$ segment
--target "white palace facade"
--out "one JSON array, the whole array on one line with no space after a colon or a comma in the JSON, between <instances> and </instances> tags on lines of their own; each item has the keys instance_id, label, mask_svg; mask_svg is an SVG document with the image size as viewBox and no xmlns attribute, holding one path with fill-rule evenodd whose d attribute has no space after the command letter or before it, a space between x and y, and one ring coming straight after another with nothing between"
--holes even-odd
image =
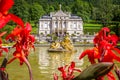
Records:
<instances>
[{"instance_id":1,"label":"white palace facade","mask_svg":"<svg viewBox=\"0 0 120 80\"><path fill-rule=\"evenodd\" d=\"M78 33L79 34L83 34L83 22L81 17L74 15L73 15L69 12L63 12L60 7L60 10L56 12L51 12L50 15L46 15L42 16L39 20L39 27L38 31L39 35L42 34L50 34L55 33L57 36L64 35L67 33L71 35L72 34Z\"/></svg>"}]
</instances>

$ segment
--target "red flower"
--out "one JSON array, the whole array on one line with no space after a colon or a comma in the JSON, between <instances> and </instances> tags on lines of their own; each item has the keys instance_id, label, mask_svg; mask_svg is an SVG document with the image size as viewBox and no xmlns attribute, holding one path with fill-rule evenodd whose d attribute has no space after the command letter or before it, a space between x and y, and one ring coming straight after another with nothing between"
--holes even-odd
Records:
<instances>
[{"instance_id":1,"label":"red flower","mask_svg":"<svg viewBox=\"0 0 120 80\"><path fill-rule=\"evenodd\" d=\"M6 40L11 39L12 39L14 42L19 34L20 36L20 32L22 31L22 28L18 26L16 26L11 33L12 34L7 35Z\"/></svg>"},{"instance_id":2,"label":"red flower","mask_svg":"<svg viewBox=\"0 0 120 80\"><path fill-rule=\"evenodd\" d=\"M81 53L80 57L78 58L81 59L85 56L88 55L88 58L91 63L92 64L96 63L95 60L96 59L100 58L100 55L97 48L95 47L92 49L88 49Z\"/></svg>"},{"instance_id":3,"label":"red flower","mask_svg":"<svg viewBox=\"0 0 120 80\"><path fill-rule=\"evenodd\" d=\"M91 63L92 64L97 63L94 61L98 60L98 62L114 62L114 60L115 60L120 62L120 56L115 54L120 54L120 50L117 48L115 48L118 40L118 37L114 34L110 34L110 29L106 27L105 27L103 28L102 28L96 36L95 35L94 42L95 48L98 48L96 49L92 48L94 49L91 49L85 50L80 56L79 58L81 59L82 58L86 55L88 55L88 58ZM111 72L107 74L109 80L115 80L114 76ZM100 79L96 79L98 80L102 80L102 78L98 78Z\"/></svg>"},{"instance_id":4,"label":"red flower","mask_svg":"<svg viewBox=\"0 0 120 80\"><path fill-rule=\"evenodd\" d=\"M24 64L22 63L26 61L24 59L26 58L24 54L20 48L18 48L13 54L14 57L10 60L9 61L8 63L10 63L14 60L18 58L20 62L20 65Z\"/></svg>"},{"instance_id":5,"label":"red flower","mask_svg":"<svg viewBox=\"0 0 120 80\"><path fill-rule=\"evenodd\" d=\"M67 74L65 70L67 66L62 66L64 67L59 67L58 70L62 72L62 78L65 80L67 76Z\"/></svg>"},{"instance_id":6,"label":"red flower","mask_svg":"<svg viewBox=\"0 0 120 80\"><path fill-rule=\"evenodd\" d=\"M95 37L94 40L93 40L95 45L99 43L99 42L103 40L107 40L108 39L107 34L108 33L110 32L110 29L106 27L104 27L104 29L103 27Z\"/></svg>"},{"instance_id":7,"label":"red flower","mask_svg":"<svg viewBox=\"0 0 120 80\"><path fill-rule=\"evenodd\" d=\"M35 42L34 36L30 35L30 32L32 28L31 27L29 23L26 23L26 27L21 28L23 27L17 27L13 30L11 34L8 35L6 39L12 39L13 41L17 41L17 42L13 47L17 48L16 49L16 51L14 53L14 57L12 60L11 59L9 63L15 59L18 58L20 60L20 64L24 62L23 58L27 58L28 55L31 47L34 48L34 40Z\"/></svg>"},{"instance_id":8,"label":"red flower","mask_svg":"<svg viewBox=\"0 0 120 80\"><path fill-rule=\"evenodd\" d=\"M111 42L112 45L115 46L116 46L117 40L118 42L118 37L114 34L110 35L108 35L108 41Z\"/></svg>"},{"instance_id":9,"label":"red flower","mask_svg":"<svg viewBox=\"0 0 120 80\"><path fill-rule=\"evenodd\" d=\"M100 61L105 62L113 62L113 60L115 60L120 61L120 56L119 56L115 54L120 52L120 50L116 48L115 47L115 46L107 41L105 40L104 40L100 42L99 47L99 49L100 59L101 57Z\"/></svg>"},{"instance_id":10,"label":"red flower","mask_svg":"<svg viewBox=\"0 0 120 80\"><path fill-rule=\"evenodd\" d=\"M8 63L10 63L16 59L19 59L20 63L21 66L24 62L28 67L28 68L30 76L30 80L34 79L32 77L32 71L30 65L28 61L28 58L27 58L29 54L31 48L34 48L34 40L35 42L34 35L33 37L30 33L31 29L32 29L30 24L28 23L27 22L24 28L24 26L22 27L17 26L12 32L12 33L8 35L6 39L11 39L17 43L13 46L15 49L16 49L14 53L13 54L13 58L8 61Z\"/></svg>"},{"instance_id":11,"label":"red flower","mask_svg":"<svg viewBox=\"0 0 120 80\"><path fill-rule=\"evenodd\" d=\"M14 2L13 0L0 0L0 29L2 28L11 20L17 24L16 28L12 31L13 32L6 37L7 41L8 39L12 39L11 40L16 42L14 46L12 46L16 49L14 53L13 54L13 58L9 60L9 62L7 63L9 63L16 59L19 59L20 63L21 66L24 62L28 67L28 68L30 76L30 80L32 80L32 74L30 65L27 59L29 52L31 47L34 48L34 44L33 46L35 39L33 38L35 37L30 34L31 30L32 29L30 24L28 23L27 22L25 26L24 27L24 23L21 19L21 18L18 17L13 14L9 13L8 14L9 9L13 6ZM5 47L4 49L1 44L2 44L2 41L0 37L0 40L0 56L3 51L9 52L8 51ZM1 36L5 34L3 33L1 33L0 36L1 38ZM0 78L3 79L5 78Z\"/></svg>"},{"instance_id":12,"label":"red flower","mask_svg":"<svg viewBox=\"0 0 120 80\"><path fill-rule=\"evenodd\" d=\"M53 73L54 79L54 80L58 80L58 77L56 73L54 75Z\"/></svg>"},{"instance_id":13,"label":"red flower","mask_svg":"<svg viewBox=\"0 0 120 80\"><path fill-rule=\"evenodd\" d=\"M24 23L21 18L20 18L13 14L9 14L11 17L12 22L13 21L18 25L20 25L20 27L24 27Z\"/></svg>"},{"instance_id":14,"label":"red flower","mask_svg":"<svg viewBox=\"0 0 120 80\"><path fill-rule=\"evenodd\" d=\"M107 74L108 80L116 80L112 72L110 72Z\"/></svg>"},{"instance_id":15,"label":"red flower","mask_svg":"<svg viewBox=\"0 0 120 80\"><path fill-rule=\"evenodd\" d=\"M8 13L9 9L13 6L14 2L13 0L0 0L0 29L4 27L6 24L7 23L11 20L12 20L16 23L18 24L16 25L20 25L22 28L24 25L24 24L22 20L18 17L13 14Z\"/></svg>"},{"instance_id":16,"label":"red flower","mask_svg":"<svg viewBox=\"0 0 120 80\"><path fill-rule=\"evenodd\" d=\"M2 53L3 51L8 52L8 48L4 48L2 45L2 41L1 37L5 34L6 34L6 32L2 32L1 34L0 32L0 56L2 56Z\"/></svg>"},{"instance_id":17,"label":"red flower","mask_svg":"<svg viewBox=\"0 0 120 80\"><path fill-rule=\"evenodd\" d=\"M13 0L0 0L0 12L4 14L7 12L8 12L9 9L13 6L14 2Z\"/></svg>"},{"instance_id":18,"label":"red flower","mask_svg":"<svg viewBox=\"0 0 120 80\"><path fill-rule=\"evenodd\" d=\"M74 78L73 72L75 71L82 72L78 69L75 69L75 62L71 62L70 66L68 68L68 72L66 72L66 69L67 65L63 67L58 68L58 70L62 72L62 76L63 80L70 80Z\"/></svg>"},{"instance_id":19,"label":"red flower","mask_svg":"<svg viewBox=\"0 0 120 80\"><path fill-rule=\"evenodd\" d=\"M0 3L0 28L4 27L6 24L6 23L10 21L11 17L8 13L8 10L12 7L14 3L13 0L1 0Z\"/></svg>"}]
</instances>

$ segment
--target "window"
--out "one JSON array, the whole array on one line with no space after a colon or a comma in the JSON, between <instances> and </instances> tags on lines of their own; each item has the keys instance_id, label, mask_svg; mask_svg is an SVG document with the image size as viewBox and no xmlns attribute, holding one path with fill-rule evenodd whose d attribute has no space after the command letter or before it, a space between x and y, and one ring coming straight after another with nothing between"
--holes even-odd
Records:
<instances>
[{"instance_id":1,"label":"window","mask_svg":"<svg viewBox=\"0 0 120 80\"><path fill-rule=\"evenodd\" d=\"M57 27L58 23L56 21L55 24L55 30Z\"/></svg>"},{"instance_id":2,"label":"window","mask_svg":"<svg viewBox=\"0 0 120 80\"><path fill-rule=\"evenodd\" d=\"M48 29L47 24L46 22L44 25L44 29Z\"/></svg>"},{"instance_id":3,"label":"window","mask_svg":"<svg viewBox=\"0 0 120 80\"><path fill-rule=\"evenodd\" d=\"M63 26L63 30L66 26L66 22L64 22Z\"/></svg>"},{"instance_id":4,"label":"window","mask_svg":"<svg viewBox=\"0 0 120 80\"><path fill-rule=\"evenodd\" d=\"M82 25L80 23L79 28L81 31L82 29Z\"/></svg>"},{"instance_id":5,"label":"window","mask_svg":"<svg viewBox=\"0 0 120 80\"><path fill-rule=\"evenodd\" d=\"M43 29L43 24L41 24L41 29Z\"/></svg>"},{"instance_id":6,"label":"window","mask_svg":"<svg viewBox=\"0 0 120 80\"><path fill-rule=\"evenodd\" d=\"M77 24L74 22L72 29L77 29Z\"/></svg>"}]
</instances>

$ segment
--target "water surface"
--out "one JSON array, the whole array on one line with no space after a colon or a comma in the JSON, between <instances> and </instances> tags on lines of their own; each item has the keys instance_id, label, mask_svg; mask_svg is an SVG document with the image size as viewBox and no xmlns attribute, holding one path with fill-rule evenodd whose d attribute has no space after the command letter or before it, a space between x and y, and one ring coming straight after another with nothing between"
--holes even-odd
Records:
<instances>
[{"instance_id":1,"label":"water surface","mask_svg":"<svg viewBox=\"0 0 120 80\"><path fill-rule=\"evenodd\" d=\"M61 66L70 64L72 60L73 61L76 63L76 68L81 68L81 69L86 66L88 65L84 65L83 67L83 63L85 63L89 60L79 60L79 56L83 50L84 52L84 50L89 47L75 47L76 50L77 48L77 52L73 53L69 52L61 52L63 53L57 52L59 53L55 52L49 52L47 51L49 47L36 47L36 51L35 52L31 50L31 52L29 56L29 61L31 65L33 73L33 76L34 80L53 80L53 73L58 73L56 74L60 75L60 72L56 69ZM7 71L9 75L9 79L12 80L29 80L29 76L27 68L25 64L24 63L21 67L19 64L19 60L15 60L15 61L8 65L7 66ZM10 54L9 59L11 56Z\"/></svg>"}]
</instances>

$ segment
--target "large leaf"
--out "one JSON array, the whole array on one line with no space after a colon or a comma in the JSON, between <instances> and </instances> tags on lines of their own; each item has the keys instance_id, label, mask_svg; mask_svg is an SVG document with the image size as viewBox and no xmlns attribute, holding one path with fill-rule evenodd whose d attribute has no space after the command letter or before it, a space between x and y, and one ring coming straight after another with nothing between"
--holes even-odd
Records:
<instances>
[{"instance_id":1,"label":"large leaf","mask_svg":"<svg viewBox=\"0 0 120 80\"><path fill-rule=\"evenodd\" d=\"M8 62L7 58L4 58L4 59L0 67L0 80L9 80L8 77L8 75L5 71L6 66L7 64L7 60Z\"/></svg>"},{"instance_id":2,"label":"large leaf","mask_svg":"<svg viewBox=\"0 0 120 80\"><path fill-rule=\"evenodd\" d=\"M106 74L110 72L110 71L113 67L114 64L110 62L103 62L99 63L93 64L88 67L79 74L81 75L79 75L72 80L91 80L97 78Z\"/></svg>"},{"instance_id":3,"label":"large leaf","mask_svg":"<svg viewBox=\"0 0 120 80\"><path fill-rule=\"evenodd\" d=\"M2 63L0 68L6 68L7 62L8 62L7 58L4 58L3 62Z\"/></svg>"}]
</instances>

